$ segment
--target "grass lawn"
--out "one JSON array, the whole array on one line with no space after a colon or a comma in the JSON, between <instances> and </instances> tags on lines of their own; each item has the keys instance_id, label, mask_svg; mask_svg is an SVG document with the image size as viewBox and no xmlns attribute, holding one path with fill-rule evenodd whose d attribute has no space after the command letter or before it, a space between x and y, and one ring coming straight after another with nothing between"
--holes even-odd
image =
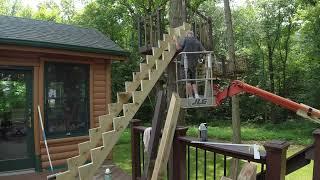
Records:
<instances>
[{"instance_id":1,"label":"grass lawn","mask_svg":"<svg viewBox=\"0 0 320 180\"><path fill-rule=\"evenodd\" d=\"M288 156L289 156L302 149L304 146L313 142L312 131L317 128L317 125L303 120L292 120L280 125L266 124L255 125L242 123L241 135L244 142L253 142L261 144L265 141L273 139L284 140L290 141L291 145L288 152ZM128 129L122 135L113 152L114 162L125 171L130 174L131 172L131 156L130 133ZM230 122L215 121L209 124L209 129L208 133L210 138L214 138L220 140L227 141L231 139L232 133L230 125ZM285 180L307 180L312 179L312 164L311 164L287 176ZM199 150L198 159L198 175L199 179L203 179L204 165L204 152ZM209 174L207 178L210 179L213 177L213 153L207 152L207 174ZM195 150L191 148L190 167L191 171L190 175L191 179L195 179L196 174L195 169L196 165L195 156ZM217 178L223 175L223 156L217 155ZM197 126L189 126L188 135L191 136L197 136ZM228 166L230 164L228 159L227 164ZM259 167L257 171L261 171Z\"/></svg>"}]
</instances>

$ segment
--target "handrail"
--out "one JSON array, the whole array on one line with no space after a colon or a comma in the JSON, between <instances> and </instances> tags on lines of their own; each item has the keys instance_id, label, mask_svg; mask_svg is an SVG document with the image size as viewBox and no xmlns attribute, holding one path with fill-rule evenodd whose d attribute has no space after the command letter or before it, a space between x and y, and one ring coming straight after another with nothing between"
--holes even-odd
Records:
<instances>
[{"instance_id":1,"label":"handrail","mask_svg":"<svg viewBox=\"0 0 320 180\"><path fill-rule=\"evenodd\" d=\"M198 138L186 136L186 128L178 127L176 132L172 146L173 150L173 154L170 160L177 168L173 171L170 171L177 180L190 179L190 150L196 155L196 170L199 165L197 162L198 155L200 149L204 154L205 159L209 156L206 156L207 152L214 152L214 162L216 162L215 158L217 153L224 156L223 164L224 174L226 174L226 157L232 157L261 164L261 171L257 175L257 179L276 180L284 179L285 175L297 170L309 163L312 158L314 161L314 171L313 178L320 179L320 174L318 170L320 166L320 130L315 130L313 133L315 139L315 143L286 159L286 152L289 146L288 142L282 141L267 141L264 145L266 152L260 152L260 159L254 159L254 155L250 152L248 148L240 146L236 147L232 146L216 144L192 143L192 141L198 140ZM146 128L137 124L132 127L132 137L135 142L131 142L136 154L132 154L132 157L136 159L132 161L135 168L134 177L138 178L143 165L143 153L141 153L141 143L136 143L142 140L141 136ZM203 164L206 168L206 161L203 161ZM207 174L205 170L203 174ZM211 171L208 175L212 175ZM142 164L141 161L141 154L142 156ZM183 131L185 133L179 133Z\"/></svg>"},{"instance_id":2,"label":"handrail","mask_svg":"<svg viewBox=\"0 0 320 180\"><path fill-rule=\"evenodd\" d=\"M183 143L190 146L195 147L209 151L214 152L236 158L241 159L248 160L250 161L264 164L266 159L266 154L263 150L260 154L261 159L254 159L253 153L249 152L249 148L245 147L232 147L225 145L214 145L198 143L192 143L192 141L195 141L199 139L193 137L187 136L182 136L184 137L179 137L176 139ZM145 129L148 127L140 126L135 126L133 129L137 132L141 134L143 134Z\"/></svg>"},{"instance_id":3,"label":"handrail","mask_svg":"<svg viewBox=\"0 0 320 180\"><path fill-rule=\"evenodd\" d=\"M236 146L238 147L233 146L223 145L217 145L201 143L192 143L192 141L198 140L198 138L190 137L178 137L178 140L190 146L195 147L206 150L212 152L217 152L215 153L226 155L235 158L246 160L263 164L266 163L266 153L262 151L260 154L260 159L254 159L254 157L253 153L251 153L248 147L244 147Z\"/></svg>"}]
</instances>

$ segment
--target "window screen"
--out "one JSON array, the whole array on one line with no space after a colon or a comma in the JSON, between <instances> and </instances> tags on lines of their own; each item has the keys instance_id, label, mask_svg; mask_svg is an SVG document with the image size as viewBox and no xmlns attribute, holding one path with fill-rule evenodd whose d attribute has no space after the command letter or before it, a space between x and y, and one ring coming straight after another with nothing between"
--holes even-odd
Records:
<instances>
[{"instance_id":1,"label":"window screen","mask_svg":"<svg viewBox=\"0 0 320 180\"><path fill-rule=\"evenodd\" d=\"M58 136L73 136L86 134L88 132L89 122L89 65L77 64L55 63L45 63L45 102L46 132L49 137Z\"/></svg>"}]
</instances>

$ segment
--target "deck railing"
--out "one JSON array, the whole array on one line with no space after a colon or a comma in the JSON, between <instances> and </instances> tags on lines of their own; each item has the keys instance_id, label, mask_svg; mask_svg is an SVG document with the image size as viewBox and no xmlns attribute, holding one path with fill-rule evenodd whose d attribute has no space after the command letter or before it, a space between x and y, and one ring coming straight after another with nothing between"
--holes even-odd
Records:
<instances>
[{"instance_id":1,"label":"deck railing","mask_svg":"<svg viewBox=\"0 0 320 180\"><path fill-rule=\"evenodd\" d=\"M179 127L176 130L172 146L171 155L169 159L167 177L171 180L211 179L218 180L222 176L228 176L230 172L228 169L229 159L234 158L240 159L243 162L252 162L256 163L260 173L257 174L257 180L284 180L287 174L299 169L310 163L300 163L307 158L305 154L311 154L310 158L314 159L314 167L313 180L320 180L320 175L319 171L320 165L320 129L314 132L315 141L314 146L306 148L305 152L301 153L302 151L290 157L299 157L295 160L286 157L289 143L285 141L270 141L265 143L264 146L266 153L260 153L260 159L254 159L254 157L247 147L238 147L223 145L213 145L192 143L192 141L197 140L197 138L186 136L187 128ZM131 130L132 166L132 179L136 180L140 179L144 168L144 157L142 137L146 127L140 126L140 121L136 120L131 123Z\"/></svg>"},{"instance_id":2,"label":"deck railing","mask_svg":"<svg viewBox=\"0 0 320 180\"><path fill-rule=\"evenodd\" d=\"M156 44L158 40L161 40L165 30L164 17L164 11L162 8L158 8L154 13L147 15L138 17L138 41L139 45L140 53L147 53L150 49L151 51L151 47L156 47L157 44Z\"/></svg>"},{"instance_id":3,"label":"deck railing","mask_svg":"<svg viewBox=\"0 0 320 180\"><path fill-rule=\"evenodd\" d=\"M162 39L162 36L165 32L165 28L168 24L168 20L165 19L166 11L165 7L163 7L158 9L154 12L150 14L145 15L138 18L138 37L139 47L140 53L147 54L151 52L151 47L156 46L157 41ZM214 43L213 42L213 26L212 19L203 15L199 12L194 12L192 9L188 8L188 12L192 13L186 21L192 25L192 29L197 37L201 42L207 50L213 50Z\"/></svg>"}]
</instances>

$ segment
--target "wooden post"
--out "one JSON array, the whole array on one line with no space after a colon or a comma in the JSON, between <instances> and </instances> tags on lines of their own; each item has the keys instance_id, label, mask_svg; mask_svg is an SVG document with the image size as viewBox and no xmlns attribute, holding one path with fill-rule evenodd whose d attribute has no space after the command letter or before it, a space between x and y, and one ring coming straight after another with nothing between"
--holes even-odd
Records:
<instances>
[{"instance_id":1,"label":"wooden post","mask_svg":"<svg viewBox=\"0 0 320 180\"><path fill-rule=\"evenodd\" d=\"M185 0L170 0L169 6L169 21L170 27L174 28L183 25L183 23L186 18L186 4ZM173 92L177 92L176 85L176 72L175 63L171 62L168 66L166 71L167 75L167 102L169 102ZM181 111L179 116L178 125L184 125L185 123L184 115L184 111Z\"/></svg>"},{"instance_id":2,"label":"wooden post","mask_svg":"<svg viewBox=\"0 0 320 180\"><path fill-rule=\"evenodd\" d=\"M182 21L185 22L187 22L187 11L186 0L182 0L181 3L181 8L182 6L181 12L182 10L181 14L182 16Z\"/></svg>"},{"instance_id":3,"label":"wooden post","mask_svg":"<svg viewBox=\"0 0 320 180\"><path fill-rule=\"evenodd\" d=\"M136 119L133 119L131 122L131 145L132 163L132 180L136 180L140 178L141 176L141 169L140 152L140 134L134 130L135 125L136 126L139 126L141 121Z\"/></svg>"},{"instance_id":4,"label":"wooden post","mask_svg":"<svg viewBox=\"0 0 320 180\"><path fill-rule=\"evenodd\" d=\"M154 43L153 45L154 41L153 36L153 30L154 32L153 27L153 18L152 13L149 17L149 27L150 33L149 31L150 41L150 47L153 47Z\"/></svg>"},{"instance_id":5,"label":"wooden post","mask_svg":"<svg viewBox=\"0 0 320 180\"><path fill-rule=\"evenodd\" d=\"M272 141L265 143L264 146L266 150L266 180L285 180L286 168L286 158L287 150L289 146L289 143L284 141Z\"/></svg>"},{"instance_id":6,"label":"wooden post","mask_svg":"<svg viewBox=\"0 0 320 180\"><path fill-rule=\"evenodd\" d=\"M313 176L313 180L320 180L320 129L318 129L314 131L313 134L315 140L314 145L315 145L314 152L314 159Z\"/></svg>"},{"instance_id":7,"label":"wooden post","mask_svg":"<svg viewBox=\"0 0 320 180\"><path fill-rule=\"evenodd\" d=\"M144 36L145 40L144 38L145 45L147 48L148 42L147 33L148 35L147 30L147 17L145 17L144 20Z\"/></svg>"},{"instance_id":8,"label":"wooden post","mask_svg":"<svg viewBox=\"0 0 320 180\"><path fill-rule=\"evenodd\" d=\"M145 161L145 167L142 179L145 180L150 179L152 175L152 173L155 163L157 153L157 149L159 144L161 132L161 130L165 116L166 103L165 105L166 98L165 95L163 91L159 91L157 95L157 100L154 114L152 122L152 129L150 139L149 141L148 154Z\"/></svg>"},{"instance_id":9,"label":"wooden post","mask_svg":"<svg viewBox=\"0 0 320 180\"><path fill-rule=\"evenodd\" d=\"M160 143L156 160L154 169L153 171L151 180L159 180L164 179L164 173L166 169L170 153L170 149L171 149L174 136L174 131L176 127L178 117L180 109L181 104L181 100L177 94L173 92L169 107L164 127L162 137Z\"/></svg>"},{"instance_id":10,"label":"wooden post","mask_svg":"<svg viewBox=\"0 0 320 180\"><path fill-rule=\"evenodd\" d=\"M137 18L138 24L137 28L138 32L138 41L139 47L142 47L142 43L141 30L141 19L142 19L139 15Z\"/></svg>"},{"instance_id":11,"label":"wooden post","mask_svg":"<svg viewBox=\"0 0 320 180\"><path fill-rule=\"evenodd\" d=\"M186 136L186 135L188 128L186 127L177 127L175 133L172 149L173 155L171 160L174 168L172 168L169 170L170 176L169 174L170 179L175 180L183 180L187 179L186 172L187 167L186 164L186 145L178 140L178 137L182 136Z\"/></svg>"},{"instance_id":12,"label":"wooden post","mask_svg":"<svg viewBox=\"0 0 320 180\"><path fill-rule=\"evenodd\" d=\"M161 10L162 9L158 8L156 13L157 15L157 23L156 21L157 25L157 38L155 39L160 40L161 40L161 34L162 36L161 31Z\"/></svg>"},{"instance_id":13,"label":"wooden post","mask_svg":"<svg viewBox=\"0 0 320 180\"><path fill-rule=\"evenodd\" d=\"M210 51L211 49L214 53L215 55L215 44L213 36L213 26L212 19L210 16L207 21L208 25L207 27L208 29L208 37L209 41L208 45L209 45L208 47Z\"/></svg>"},{"instance_id":14,"label":"wooden post","mask_svg":"<svg viewBox=\"0 0 320 180\"><path fill-rule=\"evenodd\" d=\"M245 163L243 167L240 172L237 180L256 180L257 165L256 165L252 163Z\"/></svg>"},{"instance_id":15,"label":"wooden post","mask_svg":"<svg viewBox=\"0 0 320 180\"><path fill-rule=\"evenodd\" d=\"M230 10L229 0L224 0L224 9L225 17L226 31L228 42L228 49L229 63L232 63L234 67L235 60L235 48L234 37L232 21L231 8ZM232 142L237 144L241 143L240 124L239 100L237 96L233 96L232 99L232 123L233 135ZM235 159L233 159L231 165L231 177L232 179L236 179L239 167L239 160ZM233 79L236 79L235 74L233 74Z\"/></svg>"}]
</instances>

